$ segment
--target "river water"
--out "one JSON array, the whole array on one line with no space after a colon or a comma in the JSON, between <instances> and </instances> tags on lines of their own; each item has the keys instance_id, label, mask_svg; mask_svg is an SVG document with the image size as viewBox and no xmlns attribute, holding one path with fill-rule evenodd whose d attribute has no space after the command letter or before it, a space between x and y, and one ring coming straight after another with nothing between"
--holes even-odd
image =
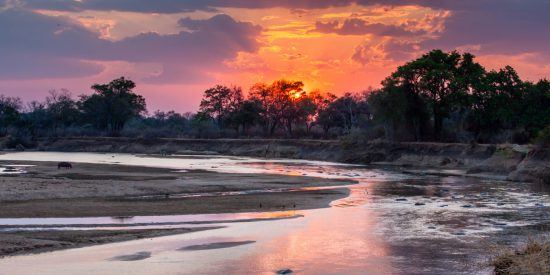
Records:
<instances>
[{"instance_id":1,"label":"river water","mask_svg":"<svg viewBox=\"0 0 550 275\"><path fill-rule=\"evenodd\" d=\"M286 268L297 274L460 274L491 273L486 263L488 257L503 245L514 245L526 240L527 236L547 239L550 235L550 191L547 186L455 176L439 176L403 174L395 170L315 161L262 159L216 156L181 156L159 157L122 154L22 152L0 155L0 160L45 161L62 161L133 165L170 168L176 173L184 173L188 170L201 169L225 173L262 173L355 179L360 183L348 186L350 193L349 197L332 202L328 209L251 213L126 217L58 218L34 218L0 219L0 230L61 230L169 228L203 226L224 226L217 229L177 235L0 259L0 274L273 274ZM195 194L195 196L212 195L235 195L234 194ZM267 192L283 192L289 190L270 190Z\"/></svg>"}]
</instances>

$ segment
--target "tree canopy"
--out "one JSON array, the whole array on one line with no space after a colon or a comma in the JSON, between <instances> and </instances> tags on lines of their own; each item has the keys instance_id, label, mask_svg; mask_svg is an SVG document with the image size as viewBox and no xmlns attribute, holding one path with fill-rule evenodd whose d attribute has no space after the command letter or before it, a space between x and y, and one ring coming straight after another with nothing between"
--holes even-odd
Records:
<instances>
[{"instance_id":1,"label":"tree canopy","mask_svg":"<svg viewBox=\"0 0 550 275\"><path fill-rule=\"evenodd\" d=\"M302 137L333 138L349 135L361 136L365 139L381 138L397 141L485 142L512 142L523 143L546 137L550 123L550 82L544 78L536 82L524 81L512 67L506 66L498 70L487 70L469 53L448 52L433 50L399 67L381 83L380 88L353 93L344 93L340 96L318 90L306 91L302 81L282 79L267 83L256 83L246 92L239 86L216 85L205 90L197 113L180 114L173 111L147 113L145 99L135 92L136 84L132 81L122 77L105 84L93 84L91 94L80 96L76 101L67 90L51 91L43 102L35 101L24 104L19 98L0 96L0 136L13 135L28 137L68 135L184 136L191 137L238 137L245 136L298 138Z\"/></svg>"}]
</instances>

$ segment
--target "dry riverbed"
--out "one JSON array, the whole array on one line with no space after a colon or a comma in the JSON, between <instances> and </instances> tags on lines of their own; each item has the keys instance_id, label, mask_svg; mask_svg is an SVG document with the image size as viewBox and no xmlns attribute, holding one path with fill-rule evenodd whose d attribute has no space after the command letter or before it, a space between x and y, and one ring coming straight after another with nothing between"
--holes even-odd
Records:
<instances>
[{"instance_id":1,"label":"dry riverbed","mask_svg":"<svg viewBox=\"0 0 550 275\"><path fill-rule=\"evenodd\" d=\"M197 170L179 171L171 169L102 164L73 163L73 169L57 169L57 163L44 162L1 161L0 165L34 165L17 169L25 169L25 174L0 175L0 218L112 216L160 215L269 211L295 209L307 209L327 207L331 201L347 196L349 191L345 187L318 190L312 189L301 190L299 188L350 185L355 181L316 178L300 176L260 174L238 174L220 173ZM185 233L211 228L206 226L197 228L107 231L109 230L5 232L0 233L0 256L63 249L88 245L164 235Z\"/></svg>"}]
</instances>

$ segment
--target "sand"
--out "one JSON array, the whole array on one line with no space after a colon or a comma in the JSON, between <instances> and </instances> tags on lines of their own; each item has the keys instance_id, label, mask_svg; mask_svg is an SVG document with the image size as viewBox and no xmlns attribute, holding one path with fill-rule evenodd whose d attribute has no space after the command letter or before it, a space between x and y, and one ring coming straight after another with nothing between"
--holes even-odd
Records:
<instances>
[{"instance_id":1,"label":"sand","mask_svg":"<svg viewBox=\"0 0 550 275\"><path fill-rule=\"evenodd\" d=\"M74 231L70 230L64 231L44 231L22 232L24 231L5 233L0 233L0 257L11 256L32 253L41 253L56 250L74 248L100 244L164 236L174 234L181 234L210 229L221 228L214 226L209 227L199 227L171 229L139 230L129 230L125 231L121 230L92 230Z\"/></svg>"},{"instance_id":2,"label":"sand","mask_svg":"<svg viewBox=\"0 0 550 275\"><path fill-rule=\"evenodd\" d=\"M12 164L31 164L36 166L26 168L27 173L18 175L0 175L0 218L124 216L247 212L309 209L327 207L331 201L345 197L349 194L349 189L340 186L351 184L355 181L313 178L301 176L258 174L232 174L193 170L182 173L167 169L117 165L77 163L73 165L73 169L57 169L57 163L49 162L33 162L1 161L0 165ZM199 228L106 231L102 230L60 231L4 232L0 233L0 256L40 252L171 234L179 234L211 228L206 226ZM332 189L245 194L222 196L218 193L214 193L210 196L181 198L177 196L199 193L272 189L292 189L315 186L336 186Z\"/></svg>"}]
</instances>

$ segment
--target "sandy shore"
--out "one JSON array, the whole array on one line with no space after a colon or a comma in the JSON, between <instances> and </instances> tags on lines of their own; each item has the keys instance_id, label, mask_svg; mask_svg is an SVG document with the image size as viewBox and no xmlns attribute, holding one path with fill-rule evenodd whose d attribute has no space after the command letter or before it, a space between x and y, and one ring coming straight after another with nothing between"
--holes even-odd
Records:
<instances>
[{"instance_id":1,"label":"sandy shore","mask_svg":"<svg viewBox=\"0 0 550 275\"><path fill-rule=\"evenodd\" d=\"M304 187L331 186L348 185L355 182L348 180L323 179L310 177L262 174L231 174L192 170L182 173L170 169L115 165L90 164L80 163L74 164L73 169L57 169L56 163L46 162L9 162L9 164L31 164L36 166L26 168L27 174L0 176L0 217L6 218L23 217L63 217L156 215L242 212L265 211L287 209L307 209L325 207L333 200L347 196L347 188L338 188L327 190L314 190L295 192L262 193L219 196L217 192L277 189L288 190ZM212 196L177 198L178 195L194 194L213 193ZM7 165L4 160L0 165Z\"/></svg>"},{"instance_id":2,"label":"sandy shore","mask_svg":"<svg viewBox=\"0 0 550 275\"><path fill-rule=\"evenodd\" d=\"M315 178L310 177L261 174L228 174L196 170L177 172L170 169L129 166L75 163L72 169L57 169L57 163L42 162L1 161L0 165L35 165L25 168L26 174L0 176L0 218L35 217L133 216L140 215L163 215L271 211L307 209L327 207L331 201L348 196L348 188L338 188L337 186L353 184L353 181ZM71 231L7 232L0 233L0 256L39 252L112 242L191 232L211 228L206 226L197 228L107 231L103 230ZM218 192L256 190L275 189L290 190L284 192L243 194L223 196ZM296 191L298 187L336 186L332 189ZM212 195L200 197L180 197L184 194L213 193Z\"/></svg>"},{"instance_id":3,"label":"sandy shore","mask_svg":"<svg viewBox=\"0 0 550 275\"><path fill-rule=\"evenodd\" d=\"M124 231L114 230L104 230L60 231L50 231L24 232L24 231L5 233L0 233L0 257L11 256L32 253L39 253L57 250L81 247L116 242L156 237L177 234L189 233L204 230L219 228L213 226L211 227L199 227L171 229L139 230Z\"/></svg>"}]
</instances>

